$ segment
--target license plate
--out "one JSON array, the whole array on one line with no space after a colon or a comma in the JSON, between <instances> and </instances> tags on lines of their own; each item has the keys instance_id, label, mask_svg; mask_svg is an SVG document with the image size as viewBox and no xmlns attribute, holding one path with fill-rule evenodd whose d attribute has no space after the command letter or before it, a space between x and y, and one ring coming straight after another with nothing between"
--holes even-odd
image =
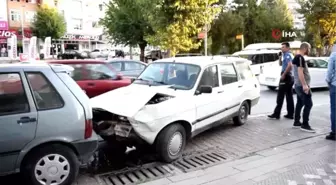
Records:
<instances>
[{"instance_id":1,"label":"license plate","mask_svg":"<svg viewBox=\"0 0 336 185\"><path fill-rule=\"evenodd\" d=\"M121 124L117 124L114 129L116 134L117 135L123 137L128 137L132 129L132 127L128 125Z\"/></svg>"},{"instance_id":2,"label":"license plate","mask_svg":"<svg viewBox=\"0 0 336 185\"><path fill-rule=\"evenodd\" d=\"M270 81L274 82L275 80L275 78L266 78L266 81Z\"/></svg>"}]
</instances>

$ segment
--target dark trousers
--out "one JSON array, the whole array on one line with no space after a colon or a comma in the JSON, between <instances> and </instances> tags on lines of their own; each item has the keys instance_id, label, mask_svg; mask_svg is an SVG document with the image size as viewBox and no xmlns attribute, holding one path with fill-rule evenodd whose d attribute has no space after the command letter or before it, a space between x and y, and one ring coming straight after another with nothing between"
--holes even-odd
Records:
<instances>
[{"instance_id":1,"label":"dark trousers","mask_svg":"<svg viewBox=\"0 0 336 185\"><path fill-rule=\"evenodd\" d=\"M302 124L305 126L309 126L309 118L312 106L313 106L312 98L312 94L311 89L307 95L303 90L302 86L296 86L295 89L297 96L297 101L295 111L295 116L294 118L295 122L300 122L301 116L301 111L304 106L303 112L303 116L302 114L303 120Z\"/></svg>"},{"instance_id":2,"label":"dark trousers","mask_svg":"<svg viewBox=\"0 0 336 185\"><path fill-rule=\"evenodd\" d=\"M331 85L329 86L330 94L330 108L331 114L330 112L331 126L331 131L334 133L336 133L335 130L336 114L336 86Z\"/></svg>"},{"instance_id":3,"label":"dark trousers","mask_svg":"<svg viewBox=\"0 0 336 185\"><path fill-rule=\"evenodd\" d=\"M294 112L294 107L293 92L292 90L294 82L293 78L291 75L287 75L284 80L280 80L278 91L277 98L276 102L277 104L274 111L273 115L278 116L280 116L285 96L286 96L287 110L287 115L289 116L293 116Z\"/></svg>"}]
</instances>

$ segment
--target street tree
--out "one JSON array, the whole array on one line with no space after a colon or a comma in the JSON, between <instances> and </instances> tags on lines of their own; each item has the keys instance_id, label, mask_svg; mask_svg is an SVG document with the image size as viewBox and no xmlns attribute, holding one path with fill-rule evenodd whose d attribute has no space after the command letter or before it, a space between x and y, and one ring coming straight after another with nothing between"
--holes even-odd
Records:
<instances>
[{"instance_id":1,"label":"street tree","mask_svg":"<svg viewBox=\"0 0 336 185\"><path fill-rule=\"evenodd\" d=\"M192 49L198 48L201 44L201 40L198 39L197 36L204 28L210 24L219 10L219 9L217 4L219 0L157 0L156 5L151 14L150 19L155 33L152 35L148 35L147 39L151 44L160 46L163 49L169 50L171 56L175 56L179 52L184 51L188 51Z\"/></svg>"},{"instance_id":2,"label":"street tree","mask_svg":"<svg viewBox=\"0 0 336 185\"><path fill-rule=\"evenodd\" d=\"M113 44L119 44L131 46L135 46L138 45L141 51L140 60L144 62L144 55L145 49L148 43L145 39L147 35L150 35L154 33L152 28L148 20L148 15L146 11L150 10L154 5L151 0L116 0L110 1L107 5L107 10L104 17L99 21L103 26L105 31Z\"/></svg>"},{"instance_id":3,"label":"street tree","mask_svg":"<svg viewBox=\"0 0 336 185\"><path fill-rule=\"evenodd\" d=\"M330 52L331 45L336 41L336 0L298 0L301 7L298 12L304 15L305 20L308 33L313 36L312 43L313 47L317 49L319 55L321 55L324 47Z\"/></svg>"},{"instance_id":4,"label":"street tree","mask_svg":"<svg viewBox=\"0 0 336 185\"><path fill-rule=\"evenodd\" d=\"M212 52L217 53L219 52L218 48L223 48L224 45L230 53L240 49L241 40L236 40L235 36L242 33L244 36L245 45L261 42L277 42L291 40L288 38L282 38L278 40L272 37L272 30L274 29L292 31L293 24L292 17L286 5L283 0L264 0L260 1L254 0L235 0L227 6L228 8L221 12L218 19L214 21L210 33L213 41L212 46Z\"/></svg>"},{"instance_id":5,"label":"street tree","mask_svg":"<svg viewBox=\"0 0 336 185\"><path fill-rule=\"evenodd\" d=\"M31 25L32 33L37 37L44 40L46 37L50 37L54 39L58 39L62 37L65 34L66 30L66 23L64 17L54 8L49 7L46 5L42 5L37 11L36 15L34 18L34 20Z\"/></svg>"}]
</instances>

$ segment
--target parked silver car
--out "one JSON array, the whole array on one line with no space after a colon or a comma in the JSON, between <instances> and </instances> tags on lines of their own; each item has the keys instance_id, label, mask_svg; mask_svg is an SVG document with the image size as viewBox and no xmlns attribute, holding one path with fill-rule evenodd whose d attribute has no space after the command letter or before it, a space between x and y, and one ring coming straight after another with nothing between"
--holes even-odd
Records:
<instances>
[{"instance_id":1,"label":"parked silver car","mask_svg":"<svg viewBox=\"0 0 336 185\"><path fill-rule=\"evenodd\" d=\"M93 132L92 123L92 109L89 103L89 98L69 75L70 68L63 65L33 64L10 64L6 65L0 65L0 156L0 175L5 175L13 173L20 172L34 185L42 185L46 184L65 185L71 184L75 180L79 170L79 163L87 160L96 149L98 145L97 135Z\"/></svg>"},{"instance_id":2,"label":"parked silver car","mask_svg":"<svg viewBox=\"0 0 336 185\"><path fill-rule=\"evenodd\" d=\"M147 66L147 64L143 62L135 60L118 58L113 59L106 61L113 66L112 67L116 70L116 71L121 73L123 76L131 78L137 78L143 71Z\"/></svg>"}]
</instances>

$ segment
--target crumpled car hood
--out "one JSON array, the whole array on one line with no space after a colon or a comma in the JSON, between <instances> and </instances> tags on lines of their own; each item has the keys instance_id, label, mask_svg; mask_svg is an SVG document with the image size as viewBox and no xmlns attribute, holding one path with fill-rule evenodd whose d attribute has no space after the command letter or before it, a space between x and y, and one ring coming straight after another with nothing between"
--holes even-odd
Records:
<instances>
[{"instance_id":1,"label":"crumpled car hood","mask_svg":"<svg viewBox=\"0 0 336 185\"><path fill-rule=\"evenodd\" d=\"M90 99L90 103L93 108L103 109L107 111L121 116L132 117L140 110L145 106L148 101L158 93L167 95L168 96L174 96L168 89L169 86L151 86L131 84L131 85L113 90Z\"/></svg>"}]
</instances>

